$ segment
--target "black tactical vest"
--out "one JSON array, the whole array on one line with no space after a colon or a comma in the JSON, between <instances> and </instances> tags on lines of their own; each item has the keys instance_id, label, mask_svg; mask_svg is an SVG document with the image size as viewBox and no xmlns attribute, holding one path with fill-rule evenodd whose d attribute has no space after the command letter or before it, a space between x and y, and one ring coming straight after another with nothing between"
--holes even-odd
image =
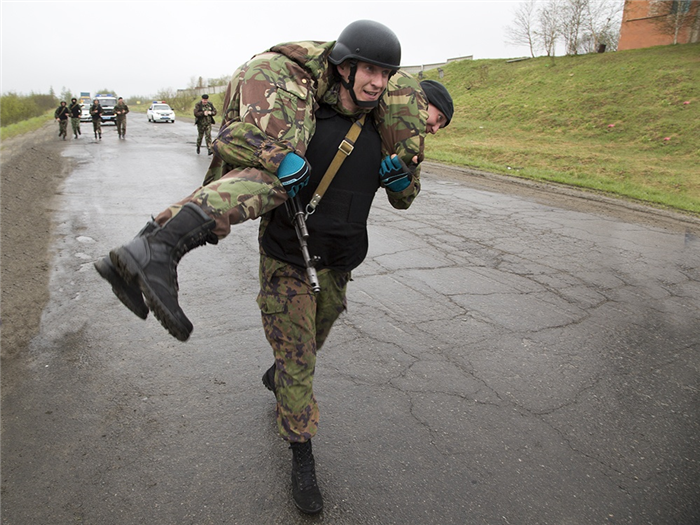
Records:
<instances>
[{"instance_id":1,"label":"black tactical vest","mask_svg":"<svg viewBox=\"0 0 700 525\"><path fill-rule=\"evenodd\" d=\"M322 199L315 212L307 218L310 254L321 258L317 269L328 268L340 271L350 271L358 266L364 259L368 251L367 220L373 199L379 187L379 170L381 159L381 140L372 120L368 118L351 154L345 160ZM339 145L351 127L353 122L328 106L322 105L316 113L316 131L307 149L306 158L312 168L310 183L298 193L304 206L309 202L337 151ZM304 268L304 263L296 234L284 205L271 211L270 220L260 240L263 251L270 257Z\"/></svg>"}]
</instances>

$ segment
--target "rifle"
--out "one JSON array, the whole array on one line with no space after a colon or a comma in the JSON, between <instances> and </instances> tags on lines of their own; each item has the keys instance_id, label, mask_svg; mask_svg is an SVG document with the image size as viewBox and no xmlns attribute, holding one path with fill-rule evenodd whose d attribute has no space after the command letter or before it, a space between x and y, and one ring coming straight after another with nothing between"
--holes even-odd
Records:
<instances>
[{"instance_id":1,"label":"rifle","mask_svg":"<svg viewBox=\"0 0 700 525\"><path fill-rule=\"evenodd\" d=\"M313 292L317 293L321 291L315 266L319 260L319 257L310 255L308 247L308 241L309 235L305 219L305 213L297 195L293 197L289 198L285 201L285 205L290 218L294 226L299 242L307 273Z\"/></svg>"}]
</instances>

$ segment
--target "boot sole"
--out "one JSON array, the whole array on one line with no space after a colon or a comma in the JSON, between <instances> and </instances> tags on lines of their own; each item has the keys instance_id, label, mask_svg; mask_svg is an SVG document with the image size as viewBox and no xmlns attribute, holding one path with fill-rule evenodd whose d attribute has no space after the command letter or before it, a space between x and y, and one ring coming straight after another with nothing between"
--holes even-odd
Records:
<instances>
[{"instance_id":1,"label":"boot sole","mask_svg":"<svg viewBox=\"0 0 700 525\"><path fill-rule=\"evenodd\" d=\"M192 331L193 327L188 321L189 326L185 325L178 320L162 302L144 277L143 272L139 264L136 262L128 251L121 247L110 252L110 258L119 273L125 280L130 281L136 280L143 295L147 306L165 329L174 337L182 342L187 341Z\"/></svg>"},{"instance_id":2,"label":"boot sole","mask_svg":"<svg viewBox=\"0 0 700 525\"><path fill-rule=\"evenodd\" d=\"M146 320L148 315L149 311L143 299L140 288L126 282L117 271L115 267L102 258L94 263L94 267L102 278L109 282L113 292L122 303L131 311L140 318ZM131 292L126 290L130 288Z\"/></svg>"}]
</instances>

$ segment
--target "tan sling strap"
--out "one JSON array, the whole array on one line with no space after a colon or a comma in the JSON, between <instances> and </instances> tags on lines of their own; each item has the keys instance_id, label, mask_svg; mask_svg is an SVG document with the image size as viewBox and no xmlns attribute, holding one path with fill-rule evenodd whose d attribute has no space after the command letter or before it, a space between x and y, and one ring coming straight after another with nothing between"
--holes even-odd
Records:
<instances>
[{"instance_id":1,"label":"tan sling strap","mask_svg":"<svg viewBox=\"0 0 700 525\"><path fill-rule=\"evenodd\" d=\"M359 119L355 121L339 146L335 156L328 168L315 192L310 202L306 207L306 216L312 214L315 210L330 184L346 158L352 153L356 141L362 130L365 120L366 114L363 114Z\"/></svg>"}]
</instances>

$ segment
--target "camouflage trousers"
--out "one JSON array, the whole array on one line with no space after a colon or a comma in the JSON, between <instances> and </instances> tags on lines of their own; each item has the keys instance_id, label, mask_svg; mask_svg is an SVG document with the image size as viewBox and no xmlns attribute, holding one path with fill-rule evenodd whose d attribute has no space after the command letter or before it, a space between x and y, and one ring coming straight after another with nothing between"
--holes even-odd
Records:
<instances>
[{"instance_id":1,"label":"camouflage trousers","mask_svg":"<svg viewBox=\"0 0 700 525\"><path fill-rule=\"evenodd\" d=\"M232 225L238 224L250 219L255 219L284 203L287 198L287 194L278 179L264 171L253 168L232 170L219 179L197 189L191 195L167 208L157 215L155 219L158 224L162 225L179 212L183 205L189 202L196 204L216 222L213 232L220 239L228 235Z\"/></svg>"},{"instance_id":2,"label":"camouflage trousers","mask_svg":"<svg viewBox=\"0 0 700 525\"><path fill-rule=\"evenodd\" d=\"M298 268L261 254L260 269L260 290L257 301L260 308L265 335L272 348L276 366L275 381L277 404L276 408L278 429L282 437L289 442L306 442L316 434L319 422L319 408L313 392L313 383L317 351L321 349L334 323L347 307L346 290L351 273L339 272L325 269L318 271L321 293L313 294L304 269Z\"/></svg>"},{"instance_id":3,"label":"camouflage trousers","mask_svg":"<svg viewBox=\"0 0 700 525\"><path fill-rule=\"evenodd\" d=\"M67 134L67 126L68 120L66 119L62 119L64 120L59 120L59 136L61 136L65 138Z\"/></svg>"},{"instance_id":4,"label":"camouflage trousers","mask_svg":"<svg viewBox=\"0 0 700 525\"><path fill-rule=\"evenodd\" d=\"M116 125L119 137L124 136L125 136L126 128L126 116L117 116L116 119Z\"/></svg>"},{"instance_id":5,"label":"camouflage trousers","mask_svg":"<svg viewBox=\"0 0 700 525\"><path fill-rule=\"evenodd\" d=\"M95 134L97 134L101 135L101 120L99 119L93 119L92 122L93 126L93 130Z\"/></svg>"},{"instance_id":6,"label":"camouflage trousers","mask_svg":"<svg viewBox=\"0 0 700 525\"><path fill-rule=\"evenodd\" d=\"M197 124L198 133L197 142L197 146L201 146L202 140L204 138L208 150L211 150L212 143L211 132L211 123L207 122L201 124Z\"/></svg>"},{"instance_id":7,"label":"camouflage trousers","mask_svg":"<svg viewBox=\"0 0 700 525\"><path fill-rule=\"evenodd\" d=\"M74 135L80 135L80 119L71 117L71 119L72 131Z\"/></svg>"}]
</instances>

